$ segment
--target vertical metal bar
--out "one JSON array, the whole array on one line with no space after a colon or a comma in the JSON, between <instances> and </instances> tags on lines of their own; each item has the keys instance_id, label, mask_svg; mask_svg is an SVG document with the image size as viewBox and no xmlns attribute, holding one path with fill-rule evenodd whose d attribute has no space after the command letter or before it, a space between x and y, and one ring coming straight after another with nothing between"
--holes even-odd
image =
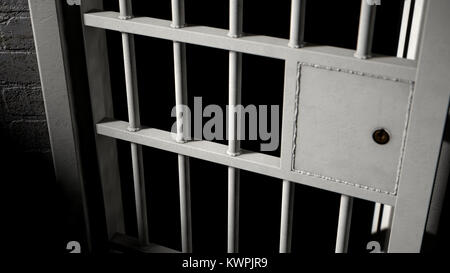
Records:
<instances>
[{"instance_id":1,"label":"vertical metal bar","mask_svg":"<svg viewBox=\"0 0 450 273\"><path fill-rule=\"evenodd\" d=\"M228 216L227 239L228 237L227 246L227 253L237 253L239 250L239 214L240 192L240 180L239 169L229 167L228 170Z\"/></svg>"},{"instance_id":2,"label":"vertical metal bar","mask_svg":"<svg viewBox=\"0 0 450 273\"><path fill-rule=\"evenodd\" d=\"M83 24L84 48L86 56L86 71L88 76L90 97L92 114L92 121L94 125L98 123L106 117L113 117L113 108L108 56L105 31L101 29L88 27ZM109 240L117 233L124 233L125 229L121 185L116 140L114 139L95 134L95 139L98 169L102 186L108 237ZM94 10L103 10L103 0L82 0L80 10L81 14ZM42 9L41 2L29 1L38 5Z\"/></svg>"},{"instance_id":3,"label":"vertical metal bar","mask_svg":"<svg viewBox=\"0 0 450 273\"><path fill-rule=\"evenodd\" d=\"M186 66L186 47L184 43L173 41L174 61L175 91L176 105L177 127L177 142L183 143L189 139L189 128L190 126L188 118L184 111L187 106L187 79L186 75L187 71ZM181 235L182 243L182 252L187 253L192 252L192 231L191 208L190 182L189 161L189 157L178 155L179 184L180 206ZM182 28L185 24L184 0L172 0L172 28Z\"/></svg>"},{"instance_id":4,"label":"vertical metal bar","mask_svg":"<svg viewBox=\"0 0 450 273\"><path fill-rule=\"evenodd\" d=\"M376 5L374 4L369 4L367 0L362 0L359 27L357 47L355 54L355 57L362 59L366 59L371 57L372 44L374 28L375 23Z\"/></svg>"},{"instance_id":5,"label":"vertical metal bar","mask_svg":"<svg viewBox=\"0 0 450 273\"><path fill-rule=\"evenodd\" d=\"M447 190L449 174L450 174L450 167L448 163L450 162L450 111L449 111L446 123L442 145L439 159L439 163L437 169L430 207L427 219L426 231L428 234L437 235L439 228L440 219L442 212Z\"/></svg>"},{"instance_id":6,"label":"vertical metal bar","mask_svg":"<svg viewBox=\"0 0 450 273\"><path fill-rule=\"evenodd\" d=\"M338 224L337 235L335 253L346 253L348 249L348 246L350 231L352 212L353 202L353 198L342 194L341 198Z\"/></svg>"},{"instance_id":7,"label":"vertical metal bar","mask_svg":"<svg viewBox=\"0 0 450 273\"><path fill-rule=\"evenodd\" d=\"M184 5L185 7L184 0L172 0L171 3L172 10L171 8L172 14L172 24L171 26L175 28L180 28L185 26L185 10Z\"/></svg>"},{"instance_id":8,"label":"vertical metal bar","mask_svg":"<svg viewBox=\"0 0 450 273\"><path fill-rule=\"evenodd\" d=\"M280 228L280 238L279 253L287 253L291 252L292 234L294 203L295 184L288 181L283 181L282 196L281 221ZM306 0L292 0L291 5L290 33L289 46L295 48L303 47L304 43L304 36L305 14ZM295 70L298 68L295 64Z\"/></svg>"},{"instance_id":9,"label":"vertical metal bar","mask_svg":"<svg viewBox=\"0 0 450 273\"><path fill-rule=\"evenodd\" d=\"M179 181L180 203L181 230L182 246L182 252L187 253L192 252L192 231L191 208L190 181L190 172L189 157L178 155Z\"/></svg>"},{"instance_id":10,"label":"vertical metal bar","mask_svg":"<svg viewBox=\"0 0 450 273\"><path fill-rule=\"evenodd\" d=\"M234 38L238 38L242 35L243 27L243 0L230 0L230 12L229 17L230 15L229 24L229 36Z\"/></svg>"},{"instance_id":11,"label":"vertical metal bar","mask_svg":"<svg viewBox=\"0 0 450 273\"><path fill-rule=\"evenodd\" d=\"M237 52L229 51L229 109L228 118L229 122L228 135L228 154L231 156L237 156L240 152L240 143L238 137L239 118L236 114L237 106L241 104L242 54ZM228 171L228 236L227 249L228 253L236 253L239 249L239 199L240 179L239 170L229 166ZM230 0L230 15L229 37L237 38L242 35L243 0Z\"/></svg>"},{"instance_id":12,"label":"vertical metal bar","mask_svg":"<svg viewBox=\"0 0 450 273\"><path fill-rule=\"evenodd\" d=\"M381 219L380 219L382 207L383 205L380 203L375 203L374 208L373 218L372 221L371 234L374 235L380 232L380 225Z\"/></svg>"},{"instance_id":13,"label":"vertical metal bar","mask_svg":"<svg viewBox=\"0 0 450 273\"><path fill-rule=\"evenodd\" d=\"M287 181L283 181L282 196L281 224L280 231L280 240L279 253L287 253L291 252L292 232L293 219L294 203L295 184L291 182Z\"/></svg>"},{"instance_id":14,"label":"vertical metal bar","mask_svg":"<svg viewBox=\"0 0 450 273\"><path fill-rule=\"evenodd\" d=\"M241 72L242 64L242 54L234 51L230 51L229 54L229 118L228 116L229 124L228 133L229 137L228 148L228 152L231 156L235 156L239 155L240 151L239 130L239 110L238 106L241 105L241 80L242 70Z\"/></svg>"},{"instance_id":15,"label":"vertical metal bar","mask_svg":"<svg viewBox=\"0 0 450 273\"><path fill-rule=\"evenodd\" d=\"M424 0L418 0L414 1L410 0L405 0L403 9L402 20L397 53L397 57L402 58L406 55L408 59L417 59L421 33L424 9ZM386 205L380 205L381 207L379 211L374 211L379 213L378 217L381 219L376 232L385 231L386 233L386 245L389 245L389 234L391 227L393 215L393 207ZM411 30L408 36L408 26L411 22ZM411 9L415 9L411 17Z\"/></svg>"},{"instance_id":16,"label":"vertical metal bar","mask_svg":"<svg viewBox=\"0 0 450 273\"><path fill-rule=\"evenodd\" d=\"M291 0L291 4L290 35L289 46L295 48L299 48L304 46L304 36L305 18L305 14L306 0Z\"/></svg>"},{"instance_id":17,"label":"vertical metal bar","mask_svg":"<svg viewBox=\"0 0 450 273\"><path fill-rule=\"evenodd\" d=\"M445 128L445 123L448 117L450 89L449 90L450 80L447 73L450 68L450 56L441 52L450 45L450 33L448 29L450 18L447 13L450 8L450 0L434 0L426 2L421 44L412 104L408 127L408 141L405 147L406 156L403 161L399 185L390 234L388 252L420 252L427 219L429 212L431 199L436 176Z\"/></svg>"},{"instance_id":18,"label":"vertical metal bar","mask_svg":"<svg viewBox=\"0 0 450 273\"><path fill-rule=\"evenodd\" d=\"M412 20L411 25L410 40L408 46L408 50L407 57L408 59L417 60L418 58L421 41L423 24L425 11L425 0L415 0L414 7L414 11Z\"/></svg>"},{"instance_id":19,"label":"vertical metal bar","mask_svg":"<svg viewBox=\"0 0 450 273\"><path fill-rule=\"evenodd\" d=\"M129 126L130 131L135 132L139 130L140 125L139 108L137 83L135 49L134 44L134 39L133 35L126 33L122 33L123 54L125 71L125 76L127 99ZM135 143L131 143L131 151L133 175L135 196L138 231L139 240L141 244L147 244L149 236L148 231L147 214L145 188L145 184L142 153L142 147ZM126 20L132 17L132 9L130 0L119 0L120 12L120 19Z\"/></svg>"},{"instance_id":20,"label":"vertical metal bar","mask_svg":"<svg viewBox=\"0 0 450 273\"><path fill-rule=\"evenodd\" d=\"M412 0L404 0L403 10L399 38L398 46L397 50L397 54L396 56L400 58L403 58L406 48L408 36L408 27L410 19L410 12L411 8Z\"/></svg>"},{"instance_id":21,"label":"vertical metal bar","mask_svg":"<svg viewBox=\"0 0 450 273\"><path fill-rule=\"evenodd\" d=\"M378 233L384 230L387 231L390 227L390 220L392 217L392 207L378 203L376 203L374 213L372 227L372 234ZM398 46L397 51L397 57L402 58L407 50L406 47L408 39L408 27L409 23L412 18L410 18L410 13L412 6L412 0L405 0L404 3L402 17ZM390 237L387 234L386 238Z\"/></svg>"}]
</instances>

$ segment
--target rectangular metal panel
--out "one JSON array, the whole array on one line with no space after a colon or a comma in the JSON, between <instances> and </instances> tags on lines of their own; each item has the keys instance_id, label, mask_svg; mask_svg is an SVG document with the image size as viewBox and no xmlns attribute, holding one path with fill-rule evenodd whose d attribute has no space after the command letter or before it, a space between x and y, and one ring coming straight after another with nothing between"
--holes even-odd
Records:
<instances>
[{"instance_id":1,"label":"rectangular metal panel","mask_svg":"<svg viewBox=\"0 0 450 273\"><path fill-rule=\"evenodd\" d=\"M317 65L300 63L298 67L298 78L297 89L292 98L297 102L292 112L295 116L292 150L292 170L302 175L312 176L333 183L340 183L386 194L396 195L403 153L404 143L407 131L407 124L413 89L413 83L404 80ZM386 132L390 140L384 145L375 142L372 136L374 132L380 128Z\"/></svg>"}]
</instances>

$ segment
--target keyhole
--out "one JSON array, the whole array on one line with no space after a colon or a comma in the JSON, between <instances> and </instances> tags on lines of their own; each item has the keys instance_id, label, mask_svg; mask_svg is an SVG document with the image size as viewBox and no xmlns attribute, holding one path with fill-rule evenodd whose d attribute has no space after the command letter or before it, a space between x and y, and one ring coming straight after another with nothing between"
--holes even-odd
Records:
<instances>
[{"instance_id":1,"label":"keyhole","mask_svg":"<svg viewBox=\"0 0 450 273\"><path fill-rule=\"evenodd\" d=\"M388 143L390 139L389 133L384 129L377 129L373 134L372 136L374 141L378 144L383 145Z\"/></svg>"}]
</instances>

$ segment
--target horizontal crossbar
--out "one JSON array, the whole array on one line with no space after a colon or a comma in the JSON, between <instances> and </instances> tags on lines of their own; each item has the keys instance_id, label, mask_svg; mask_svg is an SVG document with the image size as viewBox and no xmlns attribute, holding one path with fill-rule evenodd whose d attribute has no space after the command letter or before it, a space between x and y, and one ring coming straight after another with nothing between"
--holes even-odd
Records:
<instances>
[{"instance_id":1,"label":"horizontal crossbar","mask_svg":"<svg viewBox=\"0 0 450 273\"><path fill-rule=\"evenodd\" d=\"M384 56L379 56L366 60L362 60L354 57L354 50L335 47L310 45L303 48L289 48L287 39L278 38L260 35L245 35L239 38L232 38L228 36L228 30L203 26L188 26L181 28L171 28L171 21L147 17L138 17L126 20L119 19L119 13L108 11L101 12L90 13L84 14L84 22L87 26L145 36L177 41L192 44L233 51L280 59L297 60L306 63L317 64L362 72L406 80L414 81L416 73L416 62L400 58Z\"/></svg>"},{"instance_id":2,"label":"horizontal crossbar","mask_svg":"<svg viewBox=\"0 0 450 273\"><path fill-rule=\"evenodd\" d=\"M97 133L101 135L167 151L215 163L240 169L264 175L299 183L305 185L355 197L367 200L390 205L394 205L395 200L395 196L386 195L371 191L318 179L314 177L302 176L288 170L282 170L280 166L280 158L260 153L243 150L241 155L233 157L227 154L227 145L201 140L192 141L185 143L179 143L175 141L173 133L153 128L144 128L136 132L129 132L127 122L114 120L110 121L109 120L97 124Z\"/></svg>"}]
</instances>

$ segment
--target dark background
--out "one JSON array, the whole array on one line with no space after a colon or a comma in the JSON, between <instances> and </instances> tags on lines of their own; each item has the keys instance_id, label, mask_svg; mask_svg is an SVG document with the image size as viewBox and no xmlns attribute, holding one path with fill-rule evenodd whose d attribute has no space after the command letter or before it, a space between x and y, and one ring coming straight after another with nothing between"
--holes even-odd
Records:
<instances>
[{"instance_id":1,"label":"dark background","mask_svg":"<svg viewBox=\"0 0 450 273\"><path fill-rule=\"evenodd\" d=\"M2 158L7 159L5 181L13 183L11 192L19 200L11 214L20 234L29 234L14 244L17 249L34 238L47 252L64 252L66 243L61 235L69 228L60 220L65 211L65 200L60 200L58 185L52 182L43 187L36 185L37 180L55 181L50 167L37 164L32 156L25 156L3 141ZM192 210L194 253L226 253L227 203L227 167L196 159L191 159ZM141 117L143 125L170 131L174 120L170 114L175 102L172 41L136 36L136 47ZM281 180L241 171L240 253L278 253L281 201ZM181 249L180 234L177 155L156 149L144 148L144 157L148 207L148 217L151 241L175 249ZM334 253L340 195L296 184L292 251L296 253ZM354 49L356 44L360 5L360 0L343 1L315 0L307 2L305 39L307 43L335 46ZM224 109L228 101L228 51L192 45L187 45L188 94L190 106L195 96L203 98L203 105L218 104ZM242 104L262 105L282 105L284 70L284 61L245 54L243 60ZM62 5L68 48L71 70L77 80L74 84L77 122L81 125L90 121L86 73L78 7ZM248 33L289 38L290 1L249 1L244 1L244 32ZM403 1L385 1L378 7L373 50L375 54L396 55ZM115 112L115 118L127 121L127 115L121 41L120 33L107 32ZM228 28L228 1L186 0L186 23ZM353 213L349 253L366 253L366 243L376 238L370 236L373 202L355 199ZM128 235L137 235L129 143L118 141L126 225ZM88 201L95 238L94 249L99 252L105 251L105 227L99 183L93 179L88 185ZM150 1L134 0L133 4L135 16L148 16L171 20L170 1ZM80 126L84 169L95 177L95 157L90 156L94 148L92 127ZM424 244L429 250L445 251L449 238L444 232L448 226L448 200L444 208L440 232L437 238L427 238ZM258 152L261 141L243 141L242 148ZM118 1L107 0L104 9L118 11ZM279 156L279 149L268 154ZM23 195L25 189L32 190Z\"/></svg>"}]
</instances>

